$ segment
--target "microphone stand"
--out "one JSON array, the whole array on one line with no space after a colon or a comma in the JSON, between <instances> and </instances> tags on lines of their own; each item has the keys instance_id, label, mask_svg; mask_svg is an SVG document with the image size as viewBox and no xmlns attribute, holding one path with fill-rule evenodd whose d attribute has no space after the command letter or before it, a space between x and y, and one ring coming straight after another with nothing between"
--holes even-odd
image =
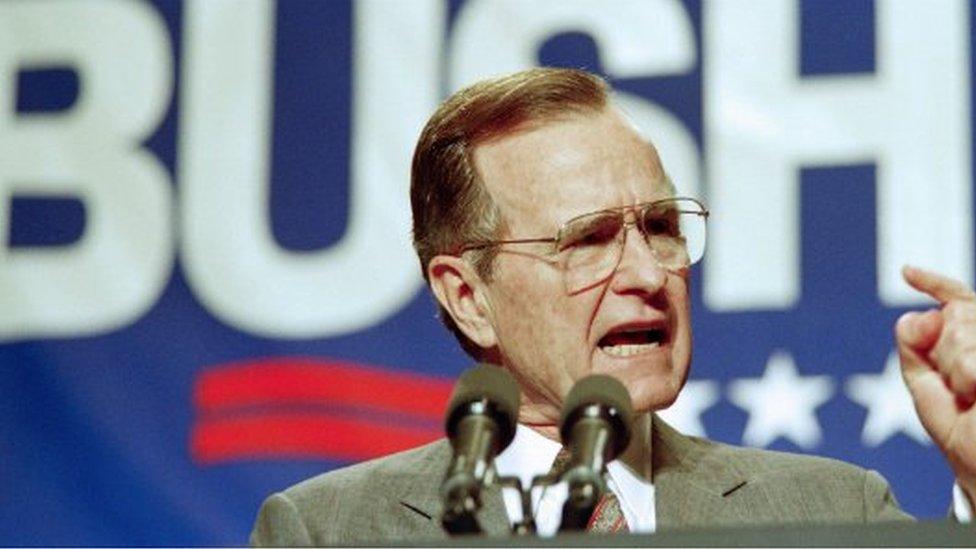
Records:
<instances>
[{"instance_id":1,"label":"microphone stand","mask_svg":"<svg viewBox=\"0 0 976 549\"><path fill-rule=\"evenodd\" d=\"M559 532L565 532L582 531L586 529L598 503L606 488L605 484L600 475L583 467L578 467L567 472L568 496L563 506Z\"/></svg>"},{"instance_id":2,"label":"microphone stand","mask_svg":"<svg viewBox=\"0 0 976 549\"><path fill-rule=\"evenodd\" d=\"M568 439L573 440L586 439L589 443L574 447L574 465L561 476L568 483L568 496L562 510L560 532L584 531L600 499L607 489L604 478L608 461L619 451L612 446L612 423L620 420L614 409L600 403L592 403L579 407L570 415L568 423L571 427L573 435Z\"/></svg>"},{"instance_id":3,"label":"microphone stand","mask_svg":"<svg viewBox=\"0 0 976 549\"><path fill-rule=\"evenodd\" d=\"M532 504L532 493L534 489L548 487L559 482L559 475L549 474L535 476L528 487L524 487L520 478L513 476L497 478L498 484L502 487L515 489L519 495L522 513L522 519L512 525L512 531L516 536L523 537L536 535L537 531Z\"/></svg>"}]
</instances>

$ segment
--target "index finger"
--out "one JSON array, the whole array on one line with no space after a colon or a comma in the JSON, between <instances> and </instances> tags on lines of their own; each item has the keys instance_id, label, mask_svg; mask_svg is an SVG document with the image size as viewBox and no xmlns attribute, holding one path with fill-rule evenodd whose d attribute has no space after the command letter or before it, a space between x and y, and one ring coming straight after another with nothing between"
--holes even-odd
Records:
<instances>
[{"instance_id":1,"label":"index finger","mask_svg":"<svg viewBox=\"0 0 976 549\"><path fill-rule=\"evenodd\" d=\"M943 305L950 301L959 299L968 300L976 300L976 295L970 287L962 282L938 273L911 266L903 266L902 274L907 283L917 290L930 296Z\"/></svg>"}]
</instances>

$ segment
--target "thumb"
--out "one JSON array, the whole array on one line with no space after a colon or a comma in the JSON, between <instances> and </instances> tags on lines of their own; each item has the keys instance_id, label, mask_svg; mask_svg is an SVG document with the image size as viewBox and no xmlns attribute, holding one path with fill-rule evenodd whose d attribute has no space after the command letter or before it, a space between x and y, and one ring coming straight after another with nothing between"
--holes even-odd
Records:
<instances>
[{"instance_id":1,"label":"thumb","mask_svg":"<svg viewBox=\"0 0 976 549\"><path fill-rule=\"evenodd\" d=\"M902 355L903 360L908 359L915 363L926 355L936 344L942 329L943 320L939 310L930 310L923 313L917 312L909 312L902 315L897 321L895 333L899 351Z\"/></svg>"}]
</instances>

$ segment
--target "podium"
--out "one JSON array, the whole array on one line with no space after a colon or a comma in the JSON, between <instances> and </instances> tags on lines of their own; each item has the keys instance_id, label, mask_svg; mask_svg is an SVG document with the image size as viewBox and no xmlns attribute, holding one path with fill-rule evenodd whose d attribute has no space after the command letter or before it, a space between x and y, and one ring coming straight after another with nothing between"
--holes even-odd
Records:
<instances>
[{"instance_id":1,"label":"podium","mask_svg":"<svg viewBox=\"0 0 976 549\"><path fill-rule=\"evenodd\" d=\"M895 522L866 525L839 524L733 528L664 531L652 534L596 535L561 535L550 538L520 537L505 538L493 537L463 536L437 542L426 542L418 545L441 547L489 547L510 546L543 547L716 547L742 546L765 547L886 547L890 546L907 547L976 547L976 526L944 521Z\"/></svg>"}]
</instances>

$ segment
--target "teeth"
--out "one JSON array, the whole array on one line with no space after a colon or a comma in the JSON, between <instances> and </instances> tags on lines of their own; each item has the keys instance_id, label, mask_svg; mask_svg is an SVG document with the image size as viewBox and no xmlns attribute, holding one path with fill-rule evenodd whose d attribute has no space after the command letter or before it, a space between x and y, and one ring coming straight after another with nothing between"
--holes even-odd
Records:
<instances>
[{"instance_id":1,"label":"teeth","mask_svg":"<svg viewBox=\"0 0 976 549\"><path fill-rule=\"evenodd\" d=\"M602 348L603 351L612 356L619 357L627 357L643 353L659 347L659 343L644 344L628 344L607 346Z\"/></svg>"}]
</instances>

